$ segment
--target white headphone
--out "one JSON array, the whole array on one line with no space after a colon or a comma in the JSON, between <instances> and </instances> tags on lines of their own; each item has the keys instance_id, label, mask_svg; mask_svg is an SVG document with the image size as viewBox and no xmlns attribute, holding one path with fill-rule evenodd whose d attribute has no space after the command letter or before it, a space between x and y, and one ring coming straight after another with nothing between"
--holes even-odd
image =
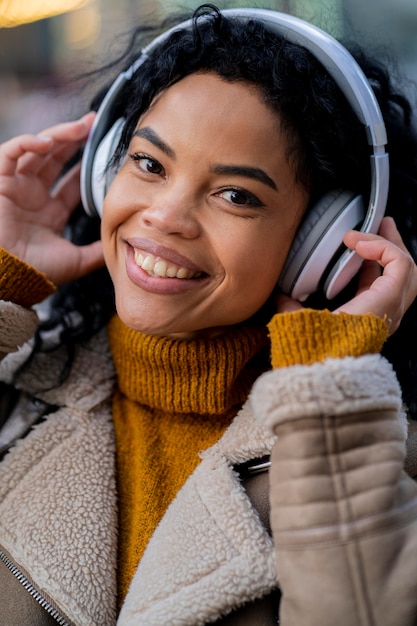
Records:
<instances>
[{"instance_id":1,"label":"white headphone","mask_svg":"<svg viewBox=\"0 0 417 626\"><path fill-rule=\"evenodd\" d=\"M300 301L321 288L329 299L335 297L350 281L360 268L361 260L357 254L343 246L343 236L348 229L359 229L364 232L376 233L385 212L389 181L389 162L385 147L387 140L383 118L374 94L364 73L349 52L334 38L320 29L298 18L266 9L250 9L240 8L221 11L228 18L243 20L259 20L269 30L309 50L330 74L345 96L360 122L365 126L368 143L371 149L370 164L371 173L369 201L365 211L363 197L345 190L335 190L328 193L311 208L298 231L279 280L280 289ZM89 215L101 215L104 198L115 172L107 167L117 147L124 123L123 117L114 121L114 110L118 97L128 82L150 54L176 30L192 28L193 20L189 19L161 34L142 50L142 54L130 68L119 75L107 93L99 109L84 150L81 168L81 195L84 208Z\"/></svg>"}]
</instances>

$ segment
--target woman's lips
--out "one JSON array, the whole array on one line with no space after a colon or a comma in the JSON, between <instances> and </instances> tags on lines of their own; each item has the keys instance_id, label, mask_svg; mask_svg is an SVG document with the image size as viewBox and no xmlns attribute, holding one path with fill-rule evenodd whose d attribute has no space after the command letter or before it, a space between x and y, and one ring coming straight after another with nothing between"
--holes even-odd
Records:
<instances>
[{"instance_id":1,"label":"woman's lips","mask_svg":"<svg viewBox=\"0 0 417 626\"><path fill-rule=\"evenodd\" d=\"M158 256L135 249L134 252L134 257L136 264L140 267L150 276L157 276L161 278L175 278L182 279L201 278L203 272L195 272Z\"/></svg>"},{"instance_id":2,"label":"woman's lips","mask_svg":"<svg viewBox=\"0 0 417 626\"><path fill-rule=\"evenodd\" d=\"M130 239L127 242L127 259L126 263L127 273L132 282L143 289L157 293L178 293L193 287L204 279L208 278L208 274L203 271L188 259L172 250L148 240Z\"/></svg>"}]
</instances>

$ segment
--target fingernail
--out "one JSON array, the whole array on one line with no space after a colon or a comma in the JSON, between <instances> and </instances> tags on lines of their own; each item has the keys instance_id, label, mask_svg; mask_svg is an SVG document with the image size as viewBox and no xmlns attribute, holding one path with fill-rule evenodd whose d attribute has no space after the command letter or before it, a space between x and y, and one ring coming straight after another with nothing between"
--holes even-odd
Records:
<instances>
[{"instance_id":1,"label":"fingernail","mask_svg":"<svg viewBox=\"0 0 417 626\"><path fill-rule=\"evenodd\" d=\"M85 126L87 121L91 120L92 116L93 116L93 112L88 112L88 113L81 117L79 121L83 123Z\"/></svg>"},{"instance_id":2,"label":"fingernail","mask_svg":"<svg viewBox=\"0 0 417 626\"><path fill-rule=\"evenodd\" d=\"M52 141L52 137L45 135L38 135L38 139L42 140L40 141L48 142Z\"/></svg>"}]
</instances>

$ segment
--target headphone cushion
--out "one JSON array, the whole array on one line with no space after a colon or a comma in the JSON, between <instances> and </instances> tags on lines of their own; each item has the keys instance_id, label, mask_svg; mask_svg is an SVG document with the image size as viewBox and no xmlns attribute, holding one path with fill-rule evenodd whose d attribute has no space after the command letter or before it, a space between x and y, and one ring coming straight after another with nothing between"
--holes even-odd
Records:
<instances>
[{"instance_id":1,"label":"headphone cushion","mask_svg":"<svg viewBox=\"0 0 417 626\"><path fill-rule=\"evenodd\" d=\"M124 118L119 118L112 126L100 142L95 153L91 172L91 191L96 209L100 217L102 216L103 205L105 196L117 172L114 168L108 167L114 154L120 139L124 124Z\"/></svg>"},{"instance_id":2,"label":"headphone cushion","mask_svg":"<svg viewBox=\"0 0 417 626\"><path fill-rule=\"evenodd\" d=\"M351 191L336 189L329 192L318 201L308 212L298 230L285 264L278 283L281 289L286 293L298 299L305 299L306 295L317 290L322 277L328 270L329 265L342 245L345 232L352 228L357 228L364 218L364 210L362 197Z\"/></svg>"},{"instance_id":3,"label":"headphone cushion","mask_svg":"<svg viewBox=\"0 0 417 626\"><path fill-rule=\"evenodd\" d=\"M300 251L311 233L311 231L317 227L321 230L324 230L326 226L333 218L334 212L339 210L339 206L338 202L342 195L346 193L339 189L334 189L327 193L315 203L313 207L308 210L306 215L298 229L287 258L286 264L291 264L296 256ZM320 219L323 219L323 223L319 224Z\"/></svg>"}]
</instances>

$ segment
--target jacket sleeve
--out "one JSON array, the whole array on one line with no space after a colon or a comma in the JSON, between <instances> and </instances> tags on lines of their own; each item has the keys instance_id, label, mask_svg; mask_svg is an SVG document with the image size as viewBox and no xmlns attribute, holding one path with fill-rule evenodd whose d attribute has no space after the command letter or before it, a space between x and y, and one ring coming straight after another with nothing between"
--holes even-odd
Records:
<instances>
[{"instance_id":1,"label":"jacket sleeve","mask_svg":"<svg viewBox=\"0 0 417 626\"><path fill-rule=\"evenodd\" d=\"M401 391L391 365L378 354L384 338L383 322L371 316L342 316L305 310L290 315L276 316L270 326L275 369L261 377L254 387L251 401L256 415L278 438L273 450L270 480L271 520L276 556L276 565L282 596L280 611L280 626L410 626L417 621L417 485L404 471L407 423L402 408Z\"/></svg>"},{"instance_id":2,"label":"jacket sleeve","mask_svg":"<svg viewBox=\"0 0 417 626\"><path fill-rule=\"evenodd\" d=\"M42 274L35 269L8 252L0 248L0 359L10 352L14 352L34 334L38 323L37 314L30 308L35 304L40 302L54 292L54 285Z\"/></svg>"}]
</instances>

